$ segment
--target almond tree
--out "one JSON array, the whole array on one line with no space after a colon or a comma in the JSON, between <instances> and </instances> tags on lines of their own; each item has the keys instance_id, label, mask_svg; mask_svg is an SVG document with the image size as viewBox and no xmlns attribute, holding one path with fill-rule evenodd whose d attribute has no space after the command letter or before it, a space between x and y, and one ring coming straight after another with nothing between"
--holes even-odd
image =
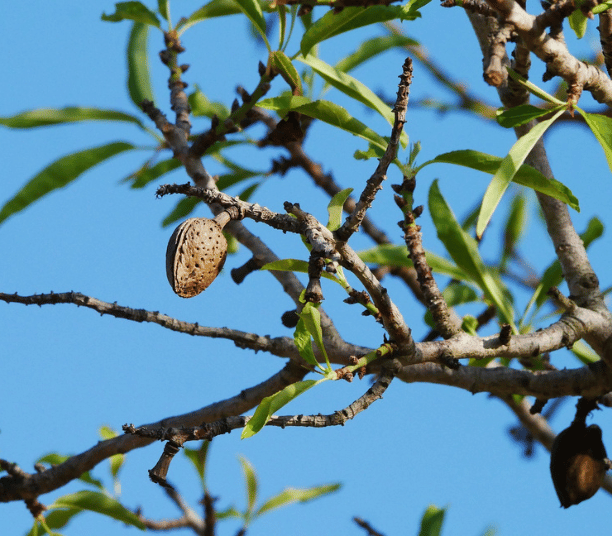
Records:
<instances>
[{"instance_id":1,"label":"almond tree","mask_svg":"<svg viewBox=\"0 0 612 536\"><path fill-rule=\"evenodd\" d=\"M520 422L519 434L529 451L536 441L551 451L551 477L561 505L566 508L591 498L601 487L612 492L612 483L605 474L610 465L597 425L586 426L590 412L611 404L612 318L585 249L604 232L596 217L581 235L573 227L569 209L579 209L579 201L567 186L553 177L543 142L545 131L581 121L588 126L612 170L612 121L603 106L584 109L585 94L606 107L612 102L612 25L607 3L559 1L529 13L515 0L445 1L441 6L466 13L482 49L484 82L497 89L501 106L481 101L445 72L405 31L420 15L428 0L412 0L402 6L391 2L319 2L214 0L174 21L167 1L160 0L156 8L137 2L120 2L102 21L130 23L128 51L128 92L139 113L80 107L32 110L1 119L6 128L30 128L94 120L133 124L151 137L154 147L136 170L125 170L134 188L156 183L157 202L173 206L163 224L176 226L166 248L166 275L177 297L206 302L206 288L224 283L217 278L222 269L231 273L232 285L264 275L279 282L277 302L284 293L294 304L281 318L293 336L244 332L237 326L205 325L71 291L26 295L18 289L4 289L0 299L9 304L71 304L130 321L151 323L182 334L200 337L203 349L211 338L225 339L242 349L284 359L276 374L253 386L236 386L236 395L224 400L209 400L203 408L145 425L126 424L120 436L107 429L105 440L74 456L46 456L31 474L11 460L1 460L0 501L24 501L37 522L47 530L61 527L85 508L152 530L188 527L198 534L214 534L218 515L241 518L245 528L260 515L280 505L312 499L338 489L334 484L279 494L256 509L256 477L248 461L241 462L249 490L248 510L219 512L203 481L208 443L221 433L248 438L270 427L332 427L346 424L379 400L393 381L433 383L491 395L504 403ZM420 143L409 144L407 133L417 140L419 127L411 128L410 110L430 106L448 110L448 102L410 102L414 63L419 65L460 98L452 107L515 130L517 140L502 158L476 149L444 151L422 163ZM189 28L236 14L246 16L262 46L262 62L252 66L260 80L252 87L238 87L232 103L210 102L205 90L215 80L193 81L181 58L187 47L207 46L189 41ZM78 479L99 487L88 471L111 457L116 478L125 454L157 441L165 442L158 461L148 474L182 510L182 517L162 523L125 507L98 489L87 489L46 504L44 495ZM94 165L139 148L134 143L115 141L61 157L25 183L0 211L0 222L15 217L43 196L80 178ZM458 220L439 180L428 184L420 178L434 164L452 164L492 175L488 187L467 219ZM368 175L342 185L309 150L309 137L323 123L356 145L355 157L368 165ZM357 399L329 414L296 415L282 409L292 400L324 383L358 378L362 387ZM527 194L534 190L555 256L545 270L533 269L519 253L518 242L530 240L525 229ZM400 83L380 96L350 73L391 49L402 49L407 59L395 69ZM204 513L198 515L179 495L180 483L172 480L172 460L190 441L198 444L185 450L202 480ZM318 54L318 44L374 24L385 34L367 40L333 66ZM567 47L562 28L565 19L579 38L596 15L602 53L589 62L578 59ZM333 321L348 314L381 325L380 337L365 346L344 337ZM153 99L146 57L149 40L161 48L157 58L167 69L169 101ZM322 208L296 198L288 181L306 177L329 198L325 219L313 215ZM358 117L327 97L330 87L384 118L389 124L385 132L368 127L369 115ZM496 258L485 259L479 246L494 215L505 219L503 244ZM576 418L556 437L547 420L562 397L577 398ZM282 207L269 205L259 188L265 180L277 180L285 199ZM420 220L430 218L447 255L433 255L428 244L436 238L421 232ZM275 246L276 234L291 235L304 246L292 258ZM406 309L421 308L428 335L417 340ZM558 88L548 92L530 79L531 61L545 67L544 82L557 81ZM387 212L400 230L372 215L374 207L392 198ZM259 173L250 166L248 152L257 149L269 165ZM427 510L422 527L441 524L443 510ZM558 356L569 347L576 359L574 367L560 369ZM238 244L252 256L242 267L231 261ZM413 295L411 303L387 289L398 282ZM170 185L163 176L179 169L183 180ZM228 170L221 176L209 172L214 159ZM337 304L336 289L340 289L349 308ZM243 160L236 160L235 147L245 148ZM366 519L359 525L374 535ZM362 236L372 245L363 249Z\"/></svg>"}]
</instances>

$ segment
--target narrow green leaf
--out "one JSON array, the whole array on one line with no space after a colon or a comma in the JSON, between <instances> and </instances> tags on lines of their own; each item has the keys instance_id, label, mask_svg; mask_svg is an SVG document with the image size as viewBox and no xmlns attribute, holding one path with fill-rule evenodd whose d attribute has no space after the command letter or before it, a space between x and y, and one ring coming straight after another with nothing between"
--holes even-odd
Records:
<instances>
[{"instance_id":1,"label":"narrow green leaf","mask_svg":"<svg viewBox=\"0 0 612 536\"><path fill-rule=\"evenodd\" d=\"M368 60L388 50L398 47L416 46L420 43L414 40L399 34L377 37L364 41L357 50L337 63L334 67L339 71L347 73Z\"/></svg>"},{"instance_id":2,"label":"narrow green leaf","mask_svg":"<svg viewBox=\"0 0 612 536\"><path fill-rule=\"evenodd\" d=\"M341 484L337 483L335 484L324 485L308 488L300 489L288 488L267 500L257 511L256 517L278 508L299 502L304 503L334 492L340 488Z\"/></svg>"},{"instance_id":3,"label":"narrow green leaf","mask_svg":"<svg viewBox=\"0 0 612 536\"><path fill-rule=\"evenodd\" d=\"M195 83L195 89L188 97L189 104L191 108L192 115L197 116L205 116L211 118L216 115L222 120L228 117L230 113L227 107L222 102L216 101L210 101L202 91L199 86Z\"/></svg>"},{"instance_id":4,"label":"narrow green leaf","mask_svg":"<svg viewBox=\"0 0 612 536\"><path fill-rule=\"evenodd\" d=\"M394 123L395 117L388 104L383 101L372 91L360 81L313 56L310 55L304 58L298 58L298 60L308 65L314 70L328 83L345 94L377 112L392 126ZM402 131L402 146L406 148L408 141L408 137L406 133Z\"/></svg>"},{"instance_id":5,"label":"narrow green leaf","mask_svg":"<svg viewBox=\"0 0 612 536\"><path fill-rule=\"evenodd\" d=\"M181 19L177 25L176 29L181 34L190 27L206 19L225 16L238 14L242 12L235 0L212 0L194 12L186 19Z\"/></svg>"},{"instance_id":6,"label":"narrow green leaf","mask_svg":"<svg viewBox=\"0 0 612 536\"><path fill-rule=\"evenodd\" d=\"M88 491L82 491L67 495L57 498L49 508L51 509L60 508L76 508L96 512L102 514L143 530L146 528L138 516L126 508L116 500L100 492Z\"/></svg>"},{"instance_id":7,"label":"narrow green leaf","mask_svg":"<svg viewBox=\"0 0 612 536\"><path fill-rule=\"evenodd\" d=\"M65 186L77 178L86 171L98 164L122 152L136 148L127 142L116 142L88 149L68 155L52 163L34 177L11 199L0 209L0 223L12 215L24 209L37 200L54 190Z\"/></svg>"},{"instance_id":8,"label":"narrow green leaf","mask_svg":"<svg viewBox=\"0 0 612 536\"><path fill-rule=\"evenodd\" d=\"M568 104L549 94L537 86L527 80L511 68L507 67L508 72L509 76L521 84L533 94L539 98L553 104L560 106Z\"/></svg>"},{"instance_id":9,"label":"narrow green leaf","mask_svg":"<svg viewBox=\"0 0 612 536\"><path fill-rule=\"evenodd\" d=\"M210 441L203 441L199 449L193 449L185 447L183 451L185 455L191 462L194 466L198 474L203 488L205 488L205 479L206 461L210 444Z\"/></svg>"},{"instance_id":10,"label":"narrow green leaf","mask_svg":"<svg viewBox=\"0 0 612 536\"><path fill-rule=\"evenodd\" d=\"M307 301L299 315L313 339L325 357L328 367L331 368L327 354L324 345L322 330L320 322L320 313L317 306L310 302Z\"/></svg>"},{"instance_id":11,"label":"narrow green leaf","mask_svg":"<svg viewBox=\"0 0 612 536\"><path fill-rule=\"evenodd\" d=\"M128 78L127 84L130 97L136 106L140 109L141 103L145 100L155 102L151 86L149 73L147 49L148 39L148 25L136 22L133 26L130 35L127 48Z\"/></svg>"},{"instance_id":12,"label":"narrow green leaf","mask_svg":"<svg viewBox=\"0 0 612 536\"><path fill-rule=\"evenodd\" d=\"M368 151L356 150L353 156L357 160L367 160L373 158L382 158L384 154L385 150L378 146L371 143L369 143Z\"/></svg>"},{"instance_id":13,"label":"narrow green leaf","mask_svg":"<svg viewBox=\"0 0 612 536\"><path fill-rule=\"evenodd\" d=\"M166 227L179 220L183 219L192 213L195 208L201 201L198 197L187 197L178 201L173 210L166 216L162 222L162 227Z\"/></svg>"},{"instance_id":14,"label":"narrow green leaf","mask_svg":"<svg viewBox=\"0 0 612 536\"><path fill-rule=\"evenodd\" d=\"M564 202L579 212L579 203L576 197L572 194L571 190L561 183L553 179L549 179L541 173L528 165L522 164L513 178L513 182L528 187ZM502 158L472 150L459 150L442 154L418 167L419 170L433 163L443 163L459 165L494 175L502 164Z\"/></svg>"},{"instance_id":15,"label":"narrow green leaf","mask_svg":"<svg viewBox=\"0 0 612 536\"><path fill-rule=\"evenodd\" d=\"M330 101L320 100L311 102L305 97L286 96L267 99L259 102L258 106L268 109L277 110L279 115L283 116L289 111L293 110L331 125L351 133L364 139L379 147L384 151L387 146L387 141L381 136L352 116L343 108Z\"/></svg>"},{"instance_id":16,"label":"narrow green leaf","mask_svg":"<svg viewBox=\"0 0 612 536\"><path fill-rule=\"evenodd\" d=\"M88 121L121 121L133 123L144 129L143 123L137 117L118 111L93 108L77 107L66 107L59 109L39 109L31 110L12 116L0 117L0 124L10 128L18 128L23 129L75 122Z\"/></svg>"},{"instance_id":17,"label":"narrow green leaf","mask_svg":"<svg viewBox=\"0 0 612 536\"><path fill-rule=\"evenodd\" d=\"M125 454L115 454L109 458L110 467L110 471L112 476L116 483L118 482L117 478L125 460ZM117 437L117 432L111 428L107 426L102 426L99 430L100 436L105 440L111 439Z\"/></svg>"},{"instance_id":18,"label":"narrow green leaf","mask_svg":"<svg viewBox=\"0 0 612 536\"><path fill-rule=\"evenodd\" d=\"M445 508L441 509L433 505L430 505L425 512L422 518L419 536L439 536L441 532L442 527L446 510Z\"/></svg>"},{"instance_id":19,"label":"narrow green leaf","mask_svg":"<svg viewBox=\"0 0 612 536\"><path fill-rule=\"evenodd\" d=\"M48 464L52 466L61 464L68 460L71 457L66 455L61 455L57 453L50 453L38 459L36 463ZM101 481L92 477L90 472L88 471L80 475L79 480L80 480L96 487L99 489L103 490L104 486Z\"/></svg>"},{"instance_id":20,"label":"narrow green leaf","mask_svg":"<svg viewBox=\"0 0 612 536\"><path fill-rule=\"evenodd\" d=\"M166 21L170 22L169 5L169 0L158 0L158 10L161 15Z\"/></svg>"},{"instance_id":21,"label":"narrow green leaf","mask_svg":"<svg viewBox=\"0 0 612 536\"><path fill-rule=\"evenodd\" d=\"M517 244L522 237L526 226L526 205L525 198L521 193L514 197L504 228L502 259L501 265L504 265L516 249Z\"/></svg>"},{"instance_id":22,"label":"narrow green leaf","mask_svg":"<svg viewBox=\"0 0 612 536\"><path fill-rule=\"evenodd\" d=\"M308 262L306 261L295 259L284 259L282 260L274 261L266 264L260 269L263 270L291 271L304 273L308 273ZM321 275L325 278L333 281L339 283L338 279L333 274L323 271Z\"/></svg>"},{"instance_id":23,"label":"narrow green leaf","mask_svg":"<svg viewBox=\"0 0 612 536\"><path fill-rule=\"evenodd\" d=\"M323 378L318 380L306 380L289 385L277 393L268 397L264 398L257 408L253 416L248 422L242 432L241 437L243 439L251 437L260 431L265 425L274 413L294 399L315 385L327 380Z\"/></svg>"},{"instance_id":24,"label":"narrow green leaf","mask_svg":"<svg viewBox=\"0 0 612 536\"><path fill-rule=\"evenodd\" d=\"M511 128L525 124L532 120L533 120L551 113L555 109L545 109L527 104L526 104L506 109L500 108L496 113L496 119L499 124L505 128Z\"/></svg>"},{"instance_id":25,"label":"narrow green leaf","mask_svg":"<svg viewBox=\"0 0 612 536\"><path fill-rule=\"evenodd\" d=\"M304 57L308 55L309 51L318 43L342 33L368 25L399 19L404 20L413 20L420 16L418 9L428 3L431 0L414 0L403 6L371 6L366 8L358 7L346 7L339 13L329 11L307 29L300 43L300 49Z\"/></svg>"},{"instance_id":26,"label":"narrow green leaf","mask_svg":"<svg viewBox=\"0 0 612 536\"><path fill-rule=\"evenodd\" d=\"M329 230L334 231L340 227L342 223L342 217L344 204L352 192L354 188L348 188L339 192L333 196L328 205L328 210L329 218L327 226Z\"/></svg>"},{"instance_id":27,"label":"narrow green leaf","mask_svg":"<svg viewBox=\"0 0 612 536\"><path fill-rule=\"evenodd\" d=\"M247 495L247 512L246 517L250 518L254 510L257 498L258 490L258 483L256 474L252 465L245 457L239 457L245 480Z\"/></svg>"},{"instance_id":28,"label":"narrow green leaf","mask_svg":"<svg viewBox=\"0 0 612 536\"><path fill-rule=\"evenodd\" d=\"M239 6L242 12L247 16L263 39L268 49L271 50L266 34L266 22L264 18L262 10L257 0L234 0Z\"/></svg>"},{"instance_id":29,"label":"narrow green leaf","mask_svg":"<svg viewBox=\"0 0 612 536\"><path fill-rule=\"evenodd\" d=\"M59 509L46 513L45 518L45 522L49 529L60 529L67 525L73 517L84 511L80 509L73 508L71 509ZM37 529L37 523L35 520L34 527L28 532L27 536L37 536L39 533Z\"/></svg>"},{"instance_id":30,"label":"narrow green leaf","mask_svg":"<svg viewBox=\"0 0 612 536\"><path fill-rule=\"evenodd\" d=\"M602 147L611 172L612 170L612 118L603 115L587 113L576 106L576 108L583 117Z\"/></svg>"},{"instance_id":31,"label":"narrow green leaf","mask_svg":"<svg viewBox=\"0 0 612 536\"><path fill-rule=\"evenodd\" d=\"M136 1L129 1L127 2L119 2L115 4L115 13L108 15L104 14L100 17L103 21L116 22L127 20L132 20L136 22L161 28L160 22L156 15L140 2Z\"/></svg>"},{"instance_id":32,"label":"narrow green leaf","mask_svg":"<svg viewBox=\"0 0 612 536\"><path fill-rule=\"evenodd\" d=\"M124 180L132 180L131 188L138 189L143 187L167 173L181 167L180 161L174 158L170 158L156 163L154 166L150 167L144 166Z\"/></svg>"},{"instance_id":33,"label":"narrow green leaf","mask_svg":"<svg viewBox=\"0 0 612 536\"><path fill-rule=\"evenodd\" d=\"M606 1L608 2L603 2L593 7L591 10L594 14L598 14L603 12L611 8L612 6L612 2L610 1Z\"/></svg>"},{"instance_id":34,"label":"narrow green leaf","mask_svg":"<svg viewBox=\"0 0 612 536\"><path fill-rule=\"evenodd\" d=\"M601 360L600 357L588 346L584 342L580 340L573 344L571 350L574 355L585 365L589 365Z\"/></svg>"},{"instance_id":35,"label":"narrow green leaf","mask_svg":"<svg viewBox=\"0 0 612 536\"><path fill-rule=\"evenodd\" d=\"M277 10L279 19L279 47L278 45L279 50L283 50L283 45L285 41L286 31L286 15L287 9L285 5L276 5ZM294 22L294 18L292 18L292 22Z\"/></svg>"},{"instance_id":36,"label":"narrow green leaf","mask_svg":"<svg viewBox=\"0 0 612 536\"><path fill-rule=\"evenodd\" d=\"M568 20L570 27L574 32L579 40L585 35L587 27L587 17L582 13L580 9L576 9L569 15Z\"/></svg>"},{"instance_id":37,"label":"narrow green leaf","mask_svg":"<svg viewBox=\"0 0 612 536\"><path fill-rule=\"evenodd\" d=\"M364 262L373 264L391 266L402 266L413 267L413 263L408 256L407 250L405 245L383 244L357 253ZM426 260L433 271L450 277L450 278L464 281L472 279L467 274L453 263L445 259L430 252L426 252Z\"/></svg>"},{"instance_id":38,"label":"narrow green leaf","mask_svg":"<svg viewBox=\"0 0 612 536\"><path fill-rule=\"evenodd\" d=\"M435 225L438 237L442 242L455 263L468 274L471 278L483 291L489 300L493 302L504 320L515 328L512 308L506 297L502 283L493 277L486 267L479 254L477 242L462 229L440 191L437 179L432 185L429 192L429 210Z\"/></svg>"},{"instance_id":39,"label":"narrow green leaf","mask_svg":"<svg viewBox=\"0 0 612 536\"><path fill-rule=\"evenodd\" d=\"M563 106L549 119L539 122L524 135L519 138L502 161L497 171L493 177L486 191L482 202L476 229L477 236L481 238L483 233L508 186L537 142L558 117L560 117L565 111L565 106Z\"/></svg>"},{"instance_id":40,"label":"narrow green leaf","mask_svg":"<svg viewBox=\"0 0 612 536\"><path fill-rule=\"evenodd\" d=\"M279 71L284 80L285 80L292 90L297 89L299 95L303 95L303 89L301 79L296 69L290 59L281 50L270 52L270 57L271 65L278 71Z\"/></svg>"},{"instance_id":41,"label":"narrow green leaf","mask_svg":"<svg viewBox=\"0 0 612 536\"><path fill-rule=\"evenodd\" d=\"M294 342L301 357L309 364L316 368L323 369L315 357L312 346L311 335L303 319L300 318L294 331Z\"/></svg>"}]
</instances>

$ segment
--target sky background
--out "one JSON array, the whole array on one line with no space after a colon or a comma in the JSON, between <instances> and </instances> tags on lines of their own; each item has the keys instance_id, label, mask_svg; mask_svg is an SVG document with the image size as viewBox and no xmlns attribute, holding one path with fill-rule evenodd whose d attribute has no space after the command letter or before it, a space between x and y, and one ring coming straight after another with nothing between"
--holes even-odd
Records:
<instances>
[{"instance_id":1,"label":"sky background","mask_svg":"<svg viewBox=\"0 0 612 536\"><path fill-rule=\"evenodd\" d=\"M359 515L385 535L417 534L420 517L429 504L448 507L443 535L479 535L493 525L499 535L607 533L610 497L604 492L569 510L561 510L548 474L549 455L539 445L529 461L507 432L517 420L500 401L448 387L393 382L383 398L342 428L267 430L242 442L237 431L212 441L207 481L220 509L247 504L238 456L249 459L259 474L261 501L287 487L304 487L340 482L342 490L324 499L275 511L255 522L249 534L365 534L350 519ZM165 276L165 248L172 229L160 225L178 199L155 199L156 184L187 181L181 169L140 191L120 182L151 155L150 139L135 126L111 123L88 123L27 130L0 129L1 206L32 177L59 156L119 139L143 145L143 150L117 156L0 225L0 287L3 292L32 293L77 291L109 302L161 312L183 320L277 336L292 336L279 317L293 305L267 273L252 274L240 287L232 282L228 271L250 258L245 248L228 258L224 272L204 294L192 300L180 300L171 290ZM279 370L286 360L235 348L231 342L189 337L149 324L138 324L69 305L34 307L0 304L0 353L2 360L0 399L0 456L31 472L34 461L49 452L80 453L96 443L101 425L143 424L203 407L261 382ZM114 12L113 2L32 2L6 2L0 24L5 73L0 90L0 116L9 116L28 109L77 105L122 110L150 121L132 105L126 90L126 45L131 23L102 23L100 14ZM202 88L210 99L232 104L237 83L252 91L258 81L257 62L266 60L265 48L253 45L244 17L209 20L188 30L181 41L188 51L180 59L192 66L183 79ZM596 215L609 227L610 174L602 151L584 127L564 125L546 135L553 170L580 200L581 213L571 213L579 232ZM496 106L496 92L482 81L481 54L468 21L460 9L446 10L433 2L423 9L423 19L402 24L407 35L421 42L445 69L484 99ZM513 143L513 133L464 113L441 113L409 107L406 129L412 142L422 141L420 163L448 150L472 148L503 157ZM353 136L317 125L307 136L306 151L343 186L361 190L376 162L355 161L351 154L367 145ZM129 453L122 474L121 502L157 520L179 514L147 474L162 453L161 443ZM426 168L419 177L416 201L426 205L428 188L435 177L458 218L466 215L485 191L488 176L440 164ZM300 201L302 208L325 220L328 199L299 171L283 177L269 177L252 200L281 213L283 201ZM381 327L342 302L343 294L326 285L324 306L347 341L373 347L382 341ZM286 413L331 413L357 398L370 386L367 380L325 384L294 401ZM395 50L351 73L371 88L393 98L405 54ZM528 234L520 249L540 271L552 261L554 255L532 201ZM62 531L66 535L128 534L137 530L94 514L83 514ZM399 244L401 239L389 184L402 181L394 169L370 215ZM384 282L419 340L426 334L421 307L398 282L388 279ZM197 477L184 458L176 457L168 477L194 508L201 497ZM341 36L320 45L321 58L332 64L355 49L363 38L383 34L383 30L371 28L355 35ZM32 520L23 503L0 504L0 533L11 536L28 533ZM166 70L155 58L162 45L161 33L151 31L151 70L157 105L169 114ZM246 222L249 228L268 241L280 257L307 257L299 239ZM454 102L453 95L440 88L417 62L410 99L435 98ZM608 233L589 250L603 289L610 285ZM325 97L337 101L382 135L390 129L372 113L332 92ZM507 204L503 202L482 245L484 258L496 256ZM276 150L240 152L234 157L256 169L268 169ZM427 213L422 219L425 248L443 252ZM574 401L566 401L551 423L560 432L573 418ZM595 23L591 23L586 37L572 49L576 55L589 54L596 39ZM176 0L171 7L175 22L203 4ZM600 411L590 421L602 425L605 443L612 445L608 414ZM49 505L57 496L83 489L82 483L74 483L39 499ZM218 535L235 534L239 526L230 520L219 524ZM552 358L557 367L578 366L566 353ZM101 463L92 474L110 484L108 463ZM224 172L210 157L203 162L211 174ZM356 236L355 249L373 246L367 238ZM532 80L538 83L543 69L536 60ZM207 129L208 120L194 120L194 131ZM587 109L593 105L586 95L581 103ZM270 96L283 84L276 79Z\"/></svg>"}]
</instances>

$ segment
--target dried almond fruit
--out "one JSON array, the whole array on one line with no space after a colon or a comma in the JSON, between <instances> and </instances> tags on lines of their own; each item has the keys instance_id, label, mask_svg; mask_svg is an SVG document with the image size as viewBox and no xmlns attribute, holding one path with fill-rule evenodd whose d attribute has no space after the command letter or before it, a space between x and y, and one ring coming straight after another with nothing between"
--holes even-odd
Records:
<instances>
[{"instance_id":1,"label":"dried almond fruit","mask_svg":"<svg viewBox=\"0 0 612 536\"><path fill-rule=\"evenodd\" d=\"M225 262L227 254L227 242L223 234L222 229L229 219L229 215L225 211L215 219L199 218L190 218L179 225L172 234L167 247L166 256L166 268L167 276L171 286L176 294L184 298L194 297L203 291L210 285L220 272Z\"/></svg>"}]
</instances>

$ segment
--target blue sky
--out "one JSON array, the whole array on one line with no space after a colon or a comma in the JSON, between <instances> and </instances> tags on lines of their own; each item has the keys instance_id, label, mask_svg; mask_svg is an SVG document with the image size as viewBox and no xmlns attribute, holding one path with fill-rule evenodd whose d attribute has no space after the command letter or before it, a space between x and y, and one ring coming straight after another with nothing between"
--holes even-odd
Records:
<instances>
[{"instance_id":1,"label":"blue sky","mask_svg":"<svg viewBox=\"0 0 612 536\"><path fill-rule=\"evenodd\" d=\"M250 440L241 441L238 432L215 439L211 447L208 484L220 507L246 505L238 456L249 458L259 475L262 500L286 488L342 482L341 490L328 498L274 512L253 524L250 534L362 534L350 518L360 516L386 535L418 533L419 518L428 505L449 506L443 535L478 535L493 524L500 535L605 533L609 525L602 515L610 500L605 492L567 511L560 509L548 474L548 454L539 446L532 460L525 460L507 432L517 421L500 401L443 386L405 384L395 381L382 399L343 428L316 430L266 430ZM31 177L56 158L78 150L121 139L148 147L100 165L69 186L46 197L0 226L0 277L3 292L31 293L76 291L122 305L159 311L183 320L273 335L292 335L280 322L280 315L292 305L268 274L254 274L238 287L229 278L229 270L249 259L244 248L228 259L224 273L204 294L192 300L177 299L166 282L163 256L172 229L160 226L176 200L154 198L155 185L135 191L120 182L150 156L150 141L134 126L89 123L18 131L0 128L3 187L0 199L2 206ZM155 326L132 323L68 305L36 307L0 304L2 364L0 399L0 456L30 471L35 460L48 452L78 453L95 444L102 424L118 429L126 422L141 424L200 408L266 379L285 363L276 357L239 350L229 342L188 337ZM0 36L5 54L5 82L0 89L0 117L28 109L76 105L109 108L139 114L127 96L125 54L129 23L102 23L100 14L114 11L112 2L23 2L4 5ZM200 23L184 35L184 61L192 66L184 79L229 106L237 83L250 90L257 82L257 62L266 58L265 49L253 45L242 17ZM571 214L580 232L594 214L609 226L610 173L601 150L581 126L554 129L547 137L553 171L579 198L582 212ZM459 9L446 10L433 3L423 9L423 19L402 24L407 35L420 41L438 62L488 102L496 103L496 92L482 82L481 55L466 17ZM409 108L406 132L423 145L421 161L450 150L472 148L503 157L513 143L513 133L458 112L446 114ZM306 150L344 187L361 188L376 164L352 159L354 149L366 149L363 140L319 126L308 135ZM159 487L149 482L147 473L161 453L161 443L129 454L122 475L122 502L156 519L178 515ZM466 215L487 187L487 176L443 165L428 167L419 178L416 202L426 204L428 186L435 177L458 217ZM304 209L324 219L327 200L301 173L267 179L253 200L280 212L284 201L299 201ZM324 305L347 340L372 347L381 341L381 328L342 302L343 295L328 285ZM286 409L291 413L330 413L349 404L367 389L369 380L337 383L309 392ZM374 90L394 95L404 56L392 51L352 73ZM532 203L529 231L521 250L541 270L554 256ZM63 534L128 534L120 523L88 513L72 522ZM23 503L0 504L0 533L9 535L26 534L32 520ZM420 307L402 286L389 279L386 283L418 339L425 335ZM397 242L401 239L388 181L372 210L372 216ZM175 460L169 477L195 509L200 496L196 476L184 460ZM161 34L151 33L152 75L158 106L170 115L164 67L154 60L162 45ZM300 240L248 223L249 228L271 242L279 257L305 256ZM453 99L416 63L411 98ZM603 288L610 286L608 235L592 246L591 259ZM343 36L321 45L321 57L331 64L358 46L360 37ZM338 101L384 136L388 127L371 113L331 92L327 98ZM505 203L483 242L483 255L493 257L498 250ZM422 216L425 248L442 253L429 217ZM558 432L571 421L574 401L567 401L551 423ZM268 168L273 151L242 155L255 170ZM172 5L173 18L188 14L201 5L177 0ZM74 483L40 499L44 503L83 487ZM594 416L610 446L612 435L603 412ZM594 24L576 50L586 54L595 35ZM94 476L110 482L106 463L95 468ZM236 523L219 524L219 535L236 533ZM179 169L162 182L186 182L186 177ZM554 357L556 366L578 366L571 358ZM210 158L204 163L212 174L222 169ZM371 247L367 238L357 238L354 248ZM543 69L537 64L532 80L537 82ZM194 128L204 130L209 122L200 120ZM382 34L370 28L362 36Z\"/></svg>"}]
</instances>

